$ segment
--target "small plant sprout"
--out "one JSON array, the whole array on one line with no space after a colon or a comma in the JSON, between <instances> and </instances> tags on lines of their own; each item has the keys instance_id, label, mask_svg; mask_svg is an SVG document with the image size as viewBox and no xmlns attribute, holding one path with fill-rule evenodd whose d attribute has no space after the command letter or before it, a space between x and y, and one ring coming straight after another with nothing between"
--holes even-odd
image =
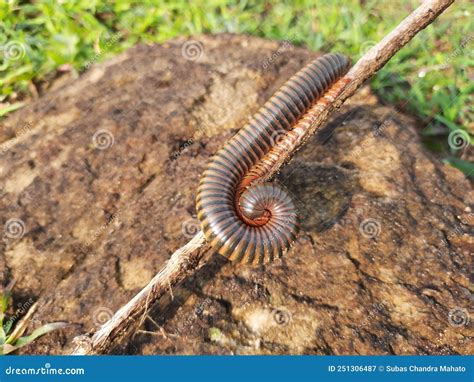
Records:
<instances>
[{"instance_id":1,"label":"small plant sprout","mask_svg":"<svg viewBox=\"0 0 474 382\"><path fill-rule=\"evenodd\" d=\"M37 308L37 303L33 303L29 307L26 303L24 308L28 309L25 315L19 320L17 319L19 315L7 316L6 312L11 301L11 292L15 282L11 282L4 290L0 292L0 355L5 355L11 353L24 346L32 342L36 339L52 331L66 327L68 324L64 322L57 322L44 325L36 329L30 335L22 335L24 334L33 315Z\"/></svg>"}]
</instances>

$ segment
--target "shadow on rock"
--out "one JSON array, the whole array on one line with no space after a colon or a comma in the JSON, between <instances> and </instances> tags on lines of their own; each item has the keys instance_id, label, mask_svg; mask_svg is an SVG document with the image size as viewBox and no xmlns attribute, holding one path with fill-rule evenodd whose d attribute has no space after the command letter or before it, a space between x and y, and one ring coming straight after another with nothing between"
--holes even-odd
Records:
<instances>
[{"instance_id":1,"label":"shadow on rock","mask_svg":"<svg viewBox=\"0 0 474 382\"><path fill-rule=\"evenodd\" d=\"M277 181L283 184L288 191L290 191L299 213L302 229L309 233L312 232L321 232L326 230L333 226L336 222L344 216L350 206L353 193L357 185L353 172L338 166L326 166L312 162L307 163L296 161L288 166L277 178Z\"/></svg>"}]
</instances>

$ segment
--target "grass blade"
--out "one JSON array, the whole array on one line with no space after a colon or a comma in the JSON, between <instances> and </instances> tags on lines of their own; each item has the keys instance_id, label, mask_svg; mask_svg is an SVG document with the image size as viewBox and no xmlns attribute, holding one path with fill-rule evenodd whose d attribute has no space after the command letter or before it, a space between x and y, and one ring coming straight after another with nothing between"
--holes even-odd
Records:
<instances>
[{"instance_id":1,"label":"grass blade","mask_svg":"<svg viewBox=\"0 0 474 382\"><path fill-rule=\"evenodd\" d=\"M52 331L64 328L70 325L65 322L56 322L54 323L50 323L42 326L33 331L30 335L19 338L14 344L18 348L26 345L30 343L36 339Z\"/></svg>"}]
</instances>

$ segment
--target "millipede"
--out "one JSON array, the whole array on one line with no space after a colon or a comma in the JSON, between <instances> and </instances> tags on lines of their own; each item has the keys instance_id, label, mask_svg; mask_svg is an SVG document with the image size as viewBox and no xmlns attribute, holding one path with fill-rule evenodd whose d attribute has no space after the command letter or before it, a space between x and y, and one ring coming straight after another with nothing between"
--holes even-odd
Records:
<instances>
[{"instance_id":1,"label":"millipede","mask_svg":"<svg viewBox=\"0 0 474 382\"><path fill-rule=\"evenodd\" d=\"M302 124L310 111L320 102L327 102L327 95L337 82L348 70L351 64L349 57L336 53L329 53L311 62L290 78L218 152L211 159L200 180L196 200L197 215L205 237L215 251L235 262L258 265L267 263L283 256L295 241L299 230L299 224L296 208L287 191L275 185L263 182L261 178L285 149L286 140L292 140L292 131L298 123Z\"/></svg>"}]
</instances>

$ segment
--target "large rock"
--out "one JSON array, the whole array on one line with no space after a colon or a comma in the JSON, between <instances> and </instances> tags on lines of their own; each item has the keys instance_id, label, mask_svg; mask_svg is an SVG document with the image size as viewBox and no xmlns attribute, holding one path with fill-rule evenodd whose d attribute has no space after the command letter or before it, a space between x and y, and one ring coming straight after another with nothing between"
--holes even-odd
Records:
<instances>
[{"instance_id":1,"label":"large rock","mask_svg":"<svg viewBox=\"0 0 474 382\"><path fill-rule=\"evenodd\" d=\"M243 36L222 35L213 37L201 36L193 46L181 39L157 46L138 46L108 62L94 66L81 77L48 94L7 119L1 132L1 224L9 223L0 246L0 264L3 283L16 278L15 305L38 299L40 305L31 326L63 319L78 325L42 338L22 351L28 353L62 353L70 349L73 336L94 330L147 283L169 257L196 229L194 200L198 179L208 159L288 77L317 55L282 43ZM136 336L115 352L139 354L184 353L461 354L473 352L468 310L472 303L469 278L472 251L473 195L468 180L457 170L441 163L419 144L414 120L381 103L364 88L333 117L323 131L304 147L276 179L291 191L301 213L303 230L293 250L280 262L257 268L237 266L214 254L197 274L159 303Z\"/></svg>"}]
</instances>

